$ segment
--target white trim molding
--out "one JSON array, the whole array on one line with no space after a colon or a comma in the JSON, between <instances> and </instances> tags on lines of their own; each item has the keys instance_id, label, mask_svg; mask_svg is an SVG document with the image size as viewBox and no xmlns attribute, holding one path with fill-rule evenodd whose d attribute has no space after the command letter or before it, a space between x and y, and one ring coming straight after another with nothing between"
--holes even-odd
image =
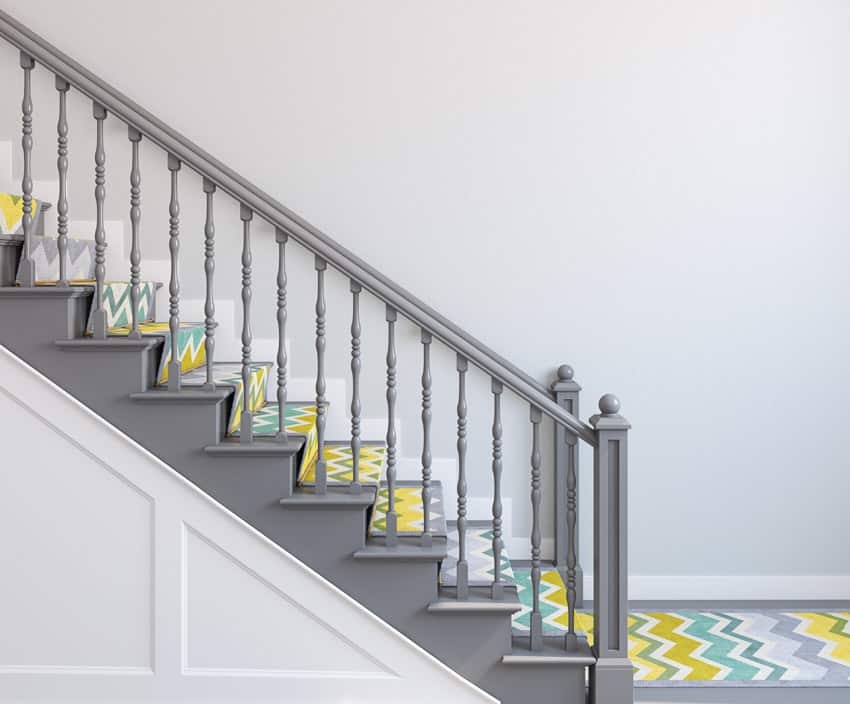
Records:
<instances>
[{"instance_id":1,"label":"white trim molding","mask_svg":"<svg viewBox=\"0 0 850 704\"><path fill-rule=\"evenodd\" d=\"M367 701L377 704L430 704L435 697L460 704L493 704L497 700L470 683L192 485L171 468L0 346L0 443L5 457L0 478L0 563L12 566L0 581L0 703L186 701L251 704L272 701L319 703Z\"/></svg>"}]
</instances>

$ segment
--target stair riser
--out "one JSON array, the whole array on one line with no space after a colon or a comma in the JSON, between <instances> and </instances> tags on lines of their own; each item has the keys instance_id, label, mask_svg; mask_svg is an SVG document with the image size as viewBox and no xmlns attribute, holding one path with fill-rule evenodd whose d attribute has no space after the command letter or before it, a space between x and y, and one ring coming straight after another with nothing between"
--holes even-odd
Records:
<instances>
[{"instance_id":1,"label":"stair riser","mask_svg":"<svg viewBox=\"0 0 850 704\"><path fill-rule=\"evenodd\" d=\"M89 290L75 295L69 292L68 297L54 295L55 291L37 289L32 292L32 298L20 289L0 289L0 341L13 352L29 361L29 355L40 347L52 346L56 339L70 339L81 336L84 332L92 295Z\"/></svg>"},{"instance_id":2,"label":"stair riser","mask_svg":"<svg viewBox=\"0 0 850 704\"><path fill-rule=\"evenodd\" d=\"M285 546L287 550L336 583L333 574L349 561L352 553L365 545L366 519L366 510L354 508L338 509L292 509L279 506L273 524L267 529L275 534L274 539Z\"/></svg>"},{"instance_id":3,"label":"stair riser","mask_svg":"<svg viewBox=\"0 0 850 704\"><path fill-rule=\"evenodd\" d=\"M534 665L505 665L500 663L492 667L477 683L500 700L504 704L569 704L583 704L587 702L585 668L578 666Z\"/></svg>"}]
</instances>

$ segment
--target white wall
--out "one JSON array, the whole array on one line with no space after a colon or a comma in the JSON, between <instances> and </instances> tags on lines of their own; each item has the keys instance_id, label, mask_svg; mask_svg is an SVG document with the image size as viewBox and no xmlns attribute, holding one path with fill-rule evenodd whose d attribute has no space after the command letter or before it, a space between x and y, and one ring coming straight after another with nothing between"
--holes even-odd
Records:
<instances>
[{"instance_id":1,"label":"white wall","mask_svg":"<svg viewBox=\"0 0 850 704\"><path fill-rule=\"evenodd\" d=\"M4 8L544 382L561 362L572 363L585 390L585 415L604 390L617 392L634 427L631 460L631 570L638 576L758 575L768 587L784 575L819 583L818 575L850 575L845 507L850 485L843 429L850 423L848 356L849 254L850 6L838 0L678 2L463 2L295 2L199 0L96 1L2 0ZM505 439L515 535L528 535L526 410L517 403ZM295 374L309 377L313 287L308 256L292 259L291 329L305 331L294 347ZM484 497L488 487L489 402L486 379L475 377L471 402L472 493ZM403 328L400 363L407 456L416 456L418 357L414 331ZM383 336L380 307L374 306L365 326L367 415L382 414ZM330 373L342 377L346 368L348 308L345 280L331 276L329 324ZM438 455L451 456L454 427L452 359L446 354L435 380ZM166 258L165 182L144 192L146 249ZM52 170L55 116L49 79L42 76L45 98L36 105L37 166ZM269 292L257 294L258 335L273 336L273 249L258 245L257 270ZM78 203L91 201L90 148L75 162L74 131L91 130L88 105L73 113L71 162ZM199 181L186 178L184 195L186 232L201 233ZM110 130L109 172L126 179L128 150L121 129ZM185 285L200 298L200 255L200 246L186 246ZM237 212L221 208L219 234L233 240L219 251L237 251ZM237 296L238 261L219 267L221 296ZM0 136L18 130L17 92L3 115ZM126 212L126 186L110 188L110 218ZM143 180L165 165L161 155L145 151ZM590 556L588 513L584 514L583 554Z\"/></svg>"},{"instance_id":2,"label":"white wall","mask_svg":"<svg viewBox=\"0 0 850 704\"><path fill-rule=\"evenodd\" d=\"M6 568L0 584L0 702L86 701L91 702L186 701L233 702L362 702L433 701L432 686L454 702L496 702L198 490L186 480L0 346L0 441L4 450L4 469L0 478L0 561Z\"/></svg>"}]
</instances>

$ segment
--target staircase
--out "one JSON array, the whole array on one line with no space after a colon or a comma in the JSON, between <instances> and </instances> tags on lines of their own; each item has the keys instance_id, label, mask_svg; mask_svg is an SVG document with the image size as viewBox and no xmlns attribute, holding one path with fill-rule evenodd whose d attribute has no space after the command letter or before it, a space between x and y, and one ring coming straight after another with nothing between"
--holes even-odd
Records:
<instances>
[{"instance_id":1,"label":"staircase","mask_svg":"<svg viewBox=\"0 0 850 704\"><path fill-rule=\"evenodd\" d=\"M609 393L599 401L600 412L587 423L578 419L578 386L565 366L551 390L543 386L18 23L0 11L0 35L20 50L22 77L23 170L19 208L21 250L14 285L0 287L0 343L149 450L197 486L459 673L503 702L623 704L632 700L632 673L626 631L626 484L628 423L619 413L620 402ZM512 561L504 543L502 479L503 397L506 391L528 403L530 429L531 561ZM242 221L240 360L228 362L216 359L215 241L214 205L218 196L234 200ZM65 107L70 87L92 101L96 133L93 242L69 238L66 189L69 132ZM141 255L139 144L144 138L164 149L170 187L169 222L170 277L168 282L145 281ZM446 345L457 357L457 520L447 521L446 488L432 474L432 394L431 349L434 344ZM328 409L346 400L328 398L325 276L329 266L351 280L350 435L328 437ZM56 231L41 235L36 217L45 204L32 196L32 72L37 68L54 74L58 98ZM206 209L204 261L205 319L192 322L181 318L179 177L184 165L202 177ZM104 120L126 122L131 146L129 219L132 245L122 274L106 267ZM421 479L399 480L397 326L400 315L421 329ZM384 439L361 438L361 295L375 295L385 306L387 425ZM492 397L492 516L484 522L470 517L467 468L469 367L485 372ZM255 361L251 323L253 297L252 224L257 217L273 225L277 236L277 355L274 361ZM594 584L592 609L581 613L581 573L576 547L578 443L594 448ZM316 333L287 330L287 247L302 246L314 254ZM543 559L542 539L541 426L555 425L555 560ZM306 334L313 336L316 353L315 398L290 399L287 341ZM541 593L557 582L566 594L564 629L553 634L546 625ZM168 309L159 320L155 303L157 288L167 285Z\"/></svg>"}]
</instances>

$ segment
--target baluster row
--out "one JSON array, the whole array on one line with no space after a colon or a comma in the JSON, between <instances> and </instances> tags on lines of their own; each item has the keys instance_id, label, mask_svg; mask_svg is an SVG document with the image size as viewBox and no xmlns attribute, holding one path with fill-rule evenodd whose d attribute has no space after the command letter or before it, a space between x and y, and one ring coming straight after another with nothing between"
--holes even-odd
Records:
<instances>
[{"instance_id":1,"label":"baluster row","mask_svg":"<svg viewBox=\"0 0 850 704\"><path fill-rule=\"evenodd\" d=\"M559 488L556 513L556 566L564 570L568 603L568 631L565 642L567 649L576 647L575 608L581 601L581 571L577 557L577 481L578 465L577 436L558 427L555 442L569 446L563 454L565 468ZM107 247L104 219L106 176L104 133L107 108L94 101L91 109L96 126L95 169L95 287L92 334L96 340L107 336L107 314L104 304ZM24 239L20 280L22 286L36 285L33 245L33 111L31 74L36 62L22 51L19 61L24 75L22 110L22 224ZM168 330L171 358L168 367L169 391L181 390L180 329L180 206L177 182L182 160L169 153L166 165L170 173L169 234L170 273ZM469 568L467 551L468 501L467 454L467 358L458 353L456 363L458 378L457 425L457 598L469 598ZM397 390L396 309L387 303L386 397L387 401L386 468L387 501L386 545L398 545L398 519L396 510L397 460ZM542 648L542 619L539 600L541 573L541 408L530 406L531 439L530 476L532 519L530 544L533 602L530 623L530 648ZM252 342L251 312L252 292L251 207L239 205L243 229L241 268L242 331L241 336L241 377L243 385L240 443L254 441L251 404ZM490 587L491 599L504 599L502 475L503 471L502 382L493 376L492 469L492 533L493 577ZM325 260L316 254L316 422L318 453L315 491L320 494L328 491L325 456L327 413ZM423 508L422 546L432 546L432 418L431 331L421 329L422 358L421 393L422 446L421 459L421 493ZM127 127L131 150L129 219L131 228L130 265L131 339L140 339L141 253L140 241L141 181L139 154L142 132L131 125ZM54 82L58 94L57 169L59 180L57 235L59 266L57 286L68 287L68 138L67 97L71 83L57 75ZM205 176L204 270L205 274L204 346L207 363L205 389L214 390L215 327L215 230L213 204L216 185ZM352 493L361 491L361 350L360 283L351 278L352 314L350 331L352 387L351 413ZM279 408L278 440L286 442L287 361L286 338L287 308L286 231L276 227L278 250L277 293L277 400ZM569 412L577 415L577 386L572 380L572 370L565 366L559 372L563 390L571 383ZM617 417L618 404L606 397L598 423ZM597 462L609 461L616 472L624 471L620 457L597 451ZM609 477L608 497L613 503L621 491L617 474ZM618 537L608 532L601 539L614 543ZM624 447L625 427L620 423L617 428ZM620 571L613 571L609 579L622 580Z\"/></svg>"}]
</instances>

